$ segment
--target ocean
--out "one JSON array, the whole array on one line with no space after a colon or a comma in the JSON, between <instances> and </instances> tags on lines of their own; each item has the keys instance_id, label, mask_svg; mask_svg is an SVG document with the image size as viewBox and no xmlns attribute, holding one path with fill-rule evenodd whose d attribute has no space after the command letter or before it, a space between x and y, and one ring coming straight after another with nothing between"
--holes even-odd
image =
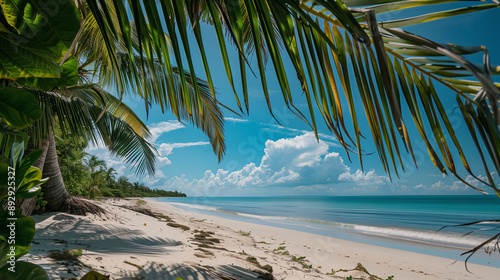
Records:
<instances>
[{"instance_id":1,"label":"ocean","mask_svg":"<svg viewBox=\"0 0 500 280\"><path fill-rule=\"evenodd\" d=\"M242 221L279 227L313 233L352 241L450 258L456 260L465 260L466 256L459 256L464 252L475 247L500 232L500 224L493 223L463 227L452 227L456 225L483 220L500 220L500 198L493 196L441 196L346 196L330 197L326 196L278 197L213 197L159 198L158 200L186 210ZM500 267L500 252L486 252L482 249L468 260L472 263ZM488 247L494 251L494 246ZM441 230L442 226L449 226Z\"/></svg>"}]
</instances>

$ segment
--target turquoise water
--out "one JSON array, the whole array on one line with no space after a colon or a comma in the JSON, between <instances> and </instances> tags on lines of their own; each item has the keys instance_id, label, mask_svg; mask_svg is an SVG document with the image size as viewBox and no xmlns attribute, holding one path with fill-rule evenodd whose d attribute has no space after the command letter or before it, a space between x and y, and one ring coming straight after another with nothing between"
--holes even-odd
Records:
<instances>
[{"instance_id":1,"label":"turquoise water","mask_svg":"<svg viewBox=\"0 0 500 280\"><path fill-rule=\"evenodd\" d=\"M195 198L160 198L159 200L183 209L237 220L298 230L359 242L462 260L466 259L461 254L500 232L499 224L487 224L464 227L448 227L438 232L444 226L450 226L484 220L500 219L500 199L495 196L353 196L349 197L217 197ZM489 255L482 250L471 258L469 262L500 267L500 255L497 251Z\"/></svg>"}]
</instances>

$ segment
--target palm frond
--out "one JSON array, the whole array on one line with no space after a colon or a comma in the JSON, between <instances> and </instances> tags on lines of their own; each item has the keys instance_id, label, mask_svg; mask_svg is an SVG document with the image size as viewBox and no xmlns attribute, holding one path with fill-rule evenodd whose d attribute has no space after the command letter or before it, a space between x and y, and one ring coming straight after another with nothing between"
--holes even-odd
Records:
<instances>
[{"instance_id":1,"label":"palm frond","mask_svg":"<svg viewBox=\"0 0 500 280\"><path fill-rule=\"evenodd\" d=\"M46 137L48 131L57 122L62 134L66 137L70 136L84 139L88 143L98 144L102 141L113 155L124 158L125 162L132 166L139 176L147 171L150 176L154 175L157 151L152 143L148 143L149 131L146 125L125 105L108 93L94 85L76 86L51 92L31 91L39 99L42 110L44 114L41 120L35 122L29 133L34 143L38 143Z\"/></svg>"},{"instance_id":2,"label":"palm frond","mask_svg":"<svg viewBox=\"0 0 500 280\"><path fill-rule=\"evenodd\" d=\"M126 81L141 81L141 72L146 74L155 62L163 66L147 77L169 80L166 84L139 85L151 88L141 96L147 101L153 100L165 109L171 101L183 101L188 115L193 112L194 103L203 104L200 100L203 96L201 87L188 88L187 72L179 71L178 76L179 85L174 86L174 67L188 66L190 76L195 77L192 60L196 52L201 56L207 77L211 77L203 42L199 29L200 19L209 22L218 41L225 72L229 82L233 87L237 104L242 109L240 97L234 86L234 66L229 63L225 35L233 43L240 56L239 67L242 79L243 102L248 109L246 77L248 49L253 51L262 83L263 93L272 114L264 54L268 56L280 87L285 104L299 117L311 125L317 131L315 112L319 111L327 126L348 152L355 150L362 165L362 134L360 123L366 121L370 127L372 138L383 167L390 174L404 169L403 158L404 152L408 152L416 163L408 127L413 126L424 142L434 165L444 174L452 174L465 183L457 165L461 164L467 172L477 178L467 160L462 140L458 139L443 104L445 96L437 93L435 89L437 84L445 85L464 105L461 110L465 120L469 120L471 137L477 140L477 150L484 149L485 173L489 174L488 165L494 163L496 169L500 157L498 141L500 135L494 125L500 122L498 111L498 84L493 83L490 75L499 73L499 68L490 65L488 51L483 47L463 47L436 43L395 28L498 8L498 2L451 9L438 4L455 1L386 0L380 1L348 0L344 1L308 0L298 1L238 0L160 1L160 5L153 10L150 1L105 1L87 0L90 10L95 17L95 27L103 34L102 39L106 46L110 64L118 70L121 53L109 47L119 36L123 37L123 52L135 67ZM377 14L430 5L440 11L386 22L377 22ZM289 83L290 75L299 80L308 105L309 117L305 117L296 107ZM122 12L115 22L107 21L106 11L122 11L131 10L131 16ZM483 52L483 63L472 63L467 58L478 52ZM193 28L196 47L188 38L187 27ZM283 68L284 61L291 61L293 71ZM346 105L349 111L351 129L347 128ZM172 57L167 51L168 37L171 41ZM490 181L486 184L497 192L495 185ZM133 34L137 34L137 44L132 43ZM402 116L401 111L409 111L411 116ZM117 30L115 34L109 25L114 25ZM208 88L214 91L210 78ZM136 59L137 53L145 59ZM179 113L178 109L172 107L172 111Z\"/></svg>"},{"instance_id":3,"label":"palm frond","mask_svg":"<svg viewBox=\"0 0 500 280\"><path fill-rule=\"evenodd\" d=\"M145 45L140 46L141 38L139 27L148 29L153 23L139 25L133 22L129 23L130 34L127 40L118 25L118 9L111 8L110 13L118 35L112 39L113 51L111 56L94 14L89 13L76 55L85 61L81 68L90 68L97 76L101 86L118 91L119 101L126 92L136 94L143 98L147 109L155 104L159 105L163 112L170 111L181 121L194 124L207 135L219 160L224 156L225 149L222 111L218 107L225 106L216 100L217 93L212 83L209 72L207 72L208 81L195 78L193 64L188 62L190 71L180 70L182 65L176 66L167 64L168 56L164 57L165 61L162 62L162 52L169 53L172 47L180 43L174 37L172 41L163 33L163 29L151 33L151 38L154 42L165 40L165 46L161 44L160 49L151 50L151 57L146 54ZM185 40L188 38L186 33L187 23L183 18L180 36ZM147 14L153 16L154 12L148 9ZM127 49L127 43L131 44L132 50ZM111 107L107 110L121 110ZM184 40L181 44L188 44ZM129 115L134 112L125 112ZM117 104L115 99L112 104ZM139 53L143 51L143 56ZM113 61L117 62L116 66Z\"/></svg>"}]
</instances>

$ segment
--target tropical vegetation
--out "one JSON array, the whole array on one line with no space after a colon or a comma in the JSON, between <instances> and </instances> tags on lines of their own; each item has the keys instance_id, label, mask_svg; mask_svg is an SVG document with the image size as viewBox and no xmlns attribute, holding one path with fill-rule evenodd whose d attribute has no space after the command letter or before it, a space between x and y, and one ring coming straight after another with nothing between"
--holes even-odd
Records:
<instances>
[{"instance_id":1,"label":"tropical vegetation","mask_svg":"<svg viewBox=\"0 0 500 280\"><path fill-rule=\"evenodd\" d=\"M170 191L159 189L151 189L143 183L135 182L130 182L127 177L123 176L117 177L117 171L112 167L108 167L105 161L94 155L89 154L85 152L85 148L84 141L75 141L62 138L56 136L57 157L63 181L69 194L75 196L80 196L92 199L99 197L186 197L184 193L177 191Z\"/></svg>"}]
</instances>

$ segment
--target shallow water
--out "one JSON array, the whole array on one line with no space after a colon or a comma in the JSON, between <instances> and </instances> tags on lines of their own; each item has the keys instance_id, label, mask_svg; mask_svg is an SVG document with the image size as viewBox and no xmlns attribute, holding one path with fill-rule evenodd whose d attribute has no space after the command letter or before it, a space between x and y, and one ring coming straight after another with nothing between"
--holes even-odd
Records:
<instances>
[{"instance_id":1,"label":"shallow water","mask_svg":"<svg viewBox=\"0 0 500 280\"><path fill-rule=\"evenodd\" d=\"M484 220L500 219L500 199L495 196L370 196L330 197L217 197L195 198L159 198L159 201L166 202L180 208L196 212L237 220L303 231L353 241L456 259L465 260L460 254L481 243L500 231L496 224L462 227L448 227L438 232L443 227ZM469 262L492 266L500 267L500 255L497 251L489 255L481 251L471 258Z\"/></svg>"}]
</instances>

